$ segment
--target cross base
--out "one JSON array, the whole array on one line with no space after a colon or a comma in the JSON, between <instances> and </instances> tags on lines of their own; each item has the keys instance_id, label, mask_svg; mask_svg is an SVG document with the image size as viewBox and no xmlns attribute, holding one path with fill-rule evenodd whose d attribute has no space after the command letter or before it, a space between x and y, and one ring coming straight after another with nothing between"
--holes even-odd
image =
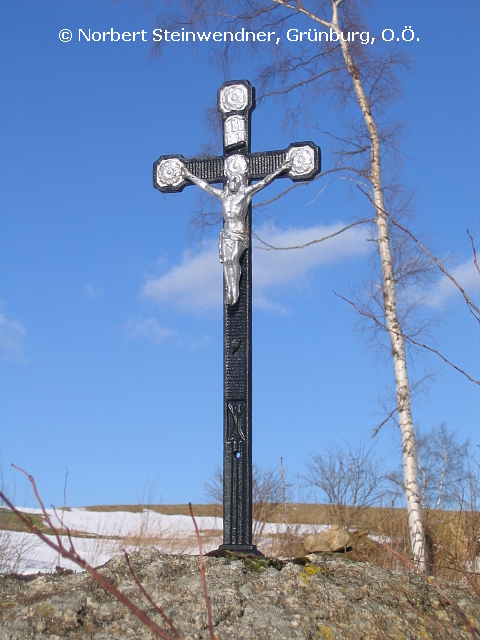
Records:
<instances>
[{"instance_id":1,"label":"cross base","mask_svg":"<svg viewBox=\"0 0 480 640\"><path fill-rule=\"evenodd\" d=\"M218 551L229 551L233 553L240 554L249 554L264 557L264 554L259 551L255 545L235 545L223 544L219 546Z\"/></svg>"}]
</instances>

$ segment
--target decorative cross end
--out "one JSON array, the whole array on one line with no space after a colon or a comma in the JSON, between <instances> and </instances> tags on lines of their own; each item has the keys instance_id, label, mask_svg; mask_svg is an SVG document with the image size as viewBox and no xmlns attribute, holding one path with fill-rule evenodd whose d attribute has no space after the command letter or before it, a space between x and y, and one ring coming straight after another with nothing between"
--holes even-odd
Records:
<instances>
[{"instance_id":1,"label":"decorative cross end","mask_svg":"<svg viewBox=\"0 0 480 640\"><path fill-rule=\"evenodd\" d=\"M249 148L250 128L250 114L255 107L255 90L248 81L244 80L238 81L228 81L224 83L217 93L217 109L222 114L223 126L223 133L224 153L228 154L236 150L236 148L243 149Z\"/></svg>"},{"instance_id":2,"label":"decorative cross end","mask_svg":"<svg viewBox=\"0 0 480 640\"><path fill-rule=\"evenodd\" d=\"M321 159L320 148L312 142L293 143L287 150L285 158L292 161L292 165L287 174L293 181L303 181L311 179L319 173L321 168Z\"/></svg>"}]
</instances>

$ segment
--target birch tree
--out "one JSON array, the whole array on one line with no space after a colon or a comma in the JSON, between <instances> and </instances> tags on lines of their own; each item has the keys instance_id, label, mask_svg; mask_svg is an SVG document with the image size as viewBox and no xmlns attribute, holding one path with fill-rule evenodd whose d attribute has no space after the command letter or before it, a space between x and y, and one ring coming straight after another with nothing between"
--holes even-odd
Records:
<instances>
[{"instance_id":1,"label":"birch tree","mask_svg":"<svg viewBox=\"0 0 480 640\"><path fill-rule=\"evenodd\" d=\"M388 48L368 46L364 41L369 33L363 23L360 0L206 0L196 2L177 0L171 3L165 2L163 13L158 16L158 24L165 29L197 31L203 29L237 31L241 29L256 31L275 30L284 34L289 27L311 35L298 42L296 51L281 44L270 48L270 59L260 69L256 82L263 91L260 101L270 97L292 98L287 117L298 122L306 121L307 106L313 107L308 116L311 125L320 99L330 96L342 110L348 103L356 109L358 119L350 123L350 132L346 137L336 136L338 163L320 176L336 171L351 175L369 184L376 230L375 237L381 268L381 293L385 327L389 335L396 391L396 406L402 442L403 470L403 483L407 506L411 549L414 561L421 570L425 569L424 530L417 470L415 435L411 406L411 396L404 338L397 305L397 285L390 226L386 212L390 210L388 194L391 184L384 184L385 158L395 143L396 127L385 118L385 109L396 96L399 88L396 72L399 68L408 66L408 59L395 47ZM234 43L225 42L221 55L215 47L215 61L227 69L230 61L239 58ZM320 31L324 33L321 42L312 40Z\"/></svg>"}]
</instances>

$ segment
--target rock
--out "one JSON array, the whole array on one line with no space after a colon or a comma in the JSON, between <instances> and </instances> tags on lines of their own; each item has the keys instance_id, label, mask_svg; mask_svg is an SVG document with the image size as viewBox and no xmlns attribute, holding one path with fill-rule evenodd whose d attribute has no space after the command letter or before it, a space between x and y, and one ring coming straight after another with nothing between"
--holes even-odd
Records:
<instances>
[{"instance_id":1,"label":"rock","mask_svg":"<svg viewBox=\"0 0 480 640\"><path fill-rule=\"evenodd\" d=\"M206 582L212 608L214 630L219 640L310 640L324 638L339 640L414 640L418 639L445 640L438 625L459 640L471 638L453 610L423 577L412 572L393 571L366 563L350 561L343 556L331 557L312 554L292 562L265 564L259 571L254 563L228 554L224 557L205 557ZM112 639L153 640L153 634L121 604L113 598L86 573L66 574L54 573L32 576L0 575L0 640L103 640ZM172 620L181 640L206 640L210 638L197 556L166 556L152 548L131 556L132 566L147 592ZM122 556L110 561L98 571L165 629L169 630L159 614L140 592ZM468 586L440 581L442 588L461 606L464 614L480 628L480 604L473 590Z\"/></svg>"},{"instance_id":2,"label":"rock","mask_svg":"<svg viewBox=\"0 0 480 640\"><path fill-rule=\"evenodd\" d=\"M339 551L343 551L350 546L350 536L344 529L337 525L333 525L331 528L320 533L307 535L304 539L304 547L306 553L326 553Z\"/></svg>"}]
</instances>

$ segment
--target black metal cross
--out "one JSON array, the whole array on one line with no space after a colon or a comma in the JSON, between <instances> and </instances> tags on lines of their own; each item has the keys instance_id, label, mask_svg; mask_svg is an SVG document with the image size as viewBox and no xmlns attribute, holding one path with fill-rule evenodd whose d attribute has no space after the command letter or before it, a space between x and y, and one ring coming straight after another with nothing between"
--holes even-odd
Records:
<instances>
[{"instance_id":1,"label":"black metal cross","mask_svg":"<svg viewBox=\"0 0 480 640\"><path fill-rule=\"evenodd\" d=\"M251 267L251 202L245 210L243 230L228 234L230 221L227 214L230 210L223 202L239 194L238 189L231 181L232 171L241 171L249 186L254 180L265 180L265 185L276 177L289 177L295 181L311 180L320 172L321 161L320 148L311 142L294 143L284 150L251 153L251 113L255 107L255 90L247 80L225 82L218 91L217 106L223 121L223 156L186 159L180 155L163 155L153 165L153 183L155 188L165 193L179 192L191 184L196 184L221 199L224 222L223 238L235 238L229 246L241 245L240 276L238 298L231 297L232 279L224 260L224 375L223 484L223 544L220 549L243 553L258 553L252 542L252 290ZM208 187L212 183L224 183L224 191ZM231 169L235 164L244 168Z\"/></svg>"}]
</instances>

